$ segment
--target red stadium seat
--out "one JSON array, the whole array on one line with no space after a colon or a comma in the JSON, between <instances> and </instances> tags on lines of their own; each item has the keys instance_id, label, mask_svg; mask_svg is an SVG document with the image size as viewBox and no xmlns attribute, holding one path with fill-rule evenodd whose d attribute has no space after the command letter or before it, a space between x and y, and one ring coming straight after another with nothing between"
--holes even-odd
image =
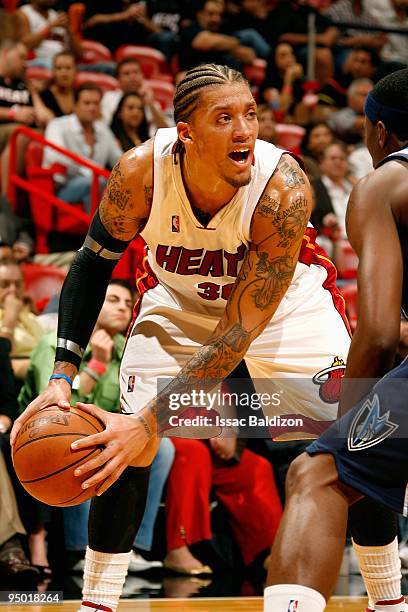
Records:
<instances>
[{"instance_id":1,"label":"red stadium seat","mask_svg":"<svg viewBox=\"0 0 408 612\"><path fill-rule=\"evenodd\" d=\"M32 263L25 263L21 265L23 274L26 292L35 303L48 299L60 292L63 283L66 275L66 272L60 268L50 265L43 265Z\"/></svg>"},{"instance_id":2,"label":"red stadium seat","mask_svg":"<svg viewBox=\"0 0 408 612\"><path fill-rule=\"evenodd\" d=\"M348 240L339 240L334 243L334 260L338 273L338 277L341 279L353 279L357 277L358 258Z\"/></svg>"},{"instance_id":3,"label":"red stadium seat","mask_svg":"<svg viewBox=\"0 0 408 612\"><path fill-rule=\"evenodd\" d=\"M75 81L75 86L78 87L85 83L92 83L100 87L103 91L107 91L119 89L119 84L116 78L112 76L103 73L83 71L77 73Z\"/></svg>"},{"instance_id":4,"label":"red stadium seat","mask_svg":"<svg viewBox=\"0 0 408 612\"><path fill-rule=\"evenodd\" d=\"M88 228L88 224L63 211L58 210L37 194L29 193L29 199L32 218L35 226L36 242L36 253L46 253L49 251L48 246L48 234L53 230L70 234L81 235L85 235ZM25 151L26 171L27 179L41 189L55 196L55 189L53 175L57 172L63 171L63 167L56 164L49 168L42 168L41 166L43 155L43 146L35 141L31 141ZM83 209L83 203L71 204Z\"/></svg>"},{"instance_id":5,"label":"red stadium seat","mask_svg":"<svg viewBox=\"0 0 408 612\"><path fill-rule=\"evenodd\" d=\"M346 311L352 332L354 332L357 324L358 312L358 298L357 283L349 283L340 288L340 291L346 303Z\"/></svg>"},{"instance_id":6,"label":"red stadium seat","mask_svg":"<svg viewBox=\"0 0 408 612\"><path fill-rule=\"evenodd\" d=\"M81 55L80 62L88 64L92 64L105 61L109 62L113 62L113 57L109 49L102 44L98 42L91 40L82 39L80 44L82 52Z\"/></svg>"},{"instance_id":7,"label":"red stadium seat","mask_svg":"<svg viewBox=\"0 0 408 612\"><path fill-rule=\"evenodd\" d=\"M300 147L303 137L305 133L305 129L301 126L289 124L279 124L279 122L276 126L277 146L287 149L296 154L300 153Z\"/></svg>"},{"instance_id":8,"label":"red stadium seat","mask_svg":"<svg viewBox=\"0 0 408 612\"><path fill-rule=\"evenodd\" d=\"M163 110L173 107L173 100L174 96L175 88L171 83L160 80L151 79L146 83L153 89L155 99L159 102Z\"/></svg>"},{"instance_id":9,"label":"red stadium seat","mask_svg":"<svg viewBox=\"0 0 408 612\"><path fill-rule=\"evenodd\" d=\"M161 75L161 79L165 75L169 75L170 79L173 78L169 74L165 56L159 51L150 47L135 45L122 45L117 50L115 54L115 60L118 62L128 58L134 58L138 60L142 69L144 76L148 79L152 78L157 79L158 75Z\"/></svg>"},{"instance_id":10,"label":"red stadium seat","mask_svg":"<svg viewBox=\"0 0 408 612\"><path fill-rule=\"evenodd\" d=\"M266 60L260 59L255 59L253 63L249 65L245 65L244 70L244 74L247 79L251 85L259 86L265 79L267 64Z\"/></svg>"},{"instance_id":11,"label":"red stadium seat","mask_svg":"<svg viewBox=\"0 0 408 612\"><path fill-rule=\"evenodd\" d=\"M25 75L27 79L32 80L50 81L52 77L52 73L50 69L44 67L38 66L28 66L26 70L26 74Z\"/></svg>"}]
</instances>

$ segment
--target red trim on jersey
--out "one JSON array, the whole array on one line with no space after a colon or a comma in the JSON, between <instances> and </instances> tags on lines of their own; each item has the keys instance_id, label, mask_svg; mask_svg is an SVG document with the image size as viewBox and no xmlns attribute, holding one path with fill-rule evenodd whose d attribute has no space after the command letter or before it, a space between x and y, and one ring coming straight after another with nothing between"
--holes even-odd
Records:
<instances>
[{"instance_id":1,"label":"red trim on jersey","mask_svg":"<svg viewBox=\"0 0 408 612\"><path fill-rule=\"evenodd\" d=\"M332 297L334 306L341 316L349 334L352 335L349 323L346 314L345 300L339 291L336 285L337 275L337 271L333 263L328 257L326 252L316 242L317 231L312 227L307 227L306 231L304 235L298 261L307 265L318 265L324 267L327 273L327 278L323 284L323 288L329 291Z\"/></svg>"},{"instance_id":2,"label":"red trim on jersey","mask_svg":"<svg viewBox=\"0 0 408 612\"><path fill-rule=\"evenodd\" d=\"M147 254L148 248L144 240L139 235L136 239L136 269L135 276L136 288L138 292L138 296L133 309L132 319L127 334L127 338L131 330L138 315L143 294L150 289L158 285L159 283L148 262L148 258Z\"/></svg>"},{"instance_id":3,"label":"red trim on jersey","mask_svg":"<svg viewBox=\"0 0 408 612\"><path fill-rule=\"evenodd\" d=\"M82 601L81 605L85 607L87 607L91 608L96 611L105 612L112 612L111 608L102 604L98 604L90 601Z\"/></svg>"}]
</instances>

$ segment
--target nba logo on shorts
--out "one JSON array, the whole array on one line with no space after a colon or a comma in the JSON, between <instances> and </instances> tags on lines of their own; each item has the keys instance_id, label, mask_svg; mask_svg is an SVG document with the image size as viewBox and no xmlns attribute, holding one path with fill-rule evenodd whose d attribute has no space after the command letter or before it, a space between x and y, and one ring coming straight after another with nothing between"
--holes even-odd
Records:
<instances>
[{"instance_id":1,"label":"nba logo on shorts","mask_svg":"<svg viewBox=\"0 0 408 612\"><path fill-rule=\"evenodd\" d=\"M298 609L298 600L290 600L289 605L287 612L296 612Z\"/></svg>"},{"instance_id":2,"label":"nba logo on shorts","mask_svg":"<svg viewBox=\"0 0 408 612\"><path fill-rule=\"evenodd\" d=\"M134 391L136 377L133 375L131 375L128 377L127 392L129 392L129 393Z\"/></svg>"},{"instance_id":3,"label":"nba logo on shorts","mask_svg":"<svg viewBox=\"0 0 408 612\"><path fill-rule=\"evenodd\" d=\"M178 215L174 215L172 216L171 229L173 233L179 233L180 231L180 220Z\"/></svg>"}]
</instances>

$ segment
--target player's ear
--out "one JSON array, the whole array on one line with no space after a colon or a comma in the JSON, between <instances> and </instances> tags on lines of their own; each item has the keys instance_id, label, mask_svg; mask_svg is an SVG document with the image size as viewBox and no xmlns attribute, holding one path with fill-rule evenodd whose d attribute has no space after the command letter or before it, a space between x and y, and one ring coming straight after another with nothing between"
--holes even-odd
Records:
<instances>
[{"instance_id":1,"label":"player's ear","mask_svg":"<svg viewBox=\"0 0 408 612\"><path fill-rule=\"evenodd\" d=\"M177 129L179 140L185 145L189 145L192 141L192 137L189 124L185 122L179 121L177 124Z\"/></svg>"},{"instance_id":2,"label":"player's ear","mask_svg":"<svg viewBox=\"0 0 408 612\"><path fill-rule=\"evenodd\" d=\"M382 121L378 121L376 125L377 130L378 134L378 142L381 148L384 148L387 144L390 137L390 134L385 125Z\"/></svg>"}]
</instances>

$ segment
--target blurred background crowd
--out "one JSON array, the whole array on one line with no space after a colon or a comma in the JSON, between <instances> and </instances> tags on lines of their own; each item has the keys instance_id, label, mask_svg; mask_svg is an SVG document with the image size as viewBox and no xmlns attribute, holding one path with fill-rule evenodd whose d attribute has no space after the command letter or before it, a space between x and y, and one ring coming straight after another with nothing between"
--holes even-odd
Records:
<instances>
[{"instance_id":1,"label":"blurred background crowd","mask_svg":"<svg viewBox=\"0 0 408 612\"><path fill-rule=\"evenodd\" d=\"M68 267L83 238L112 168L122 153L143 143L160 128L174 126L172 101L176 84L190 67L207 62L226 64L245 73L258 104L259 137L302 157L315 194L312 220L320 242L336 265L352 328L357 320L356 257L348 243L345 221L347 203L354 183L374 169L364 141L364 101L379 78L408 65L408 0L102 0L80 3L67 0L0 1L0 570L0 583L47 589L59 579L81 571L87 536L88 503L58 511L31 500L14 477L7 435L16 416L46 385L53 366L59 292ZM305 447L302 443L274 443L267 439L247 440L231 438L209 441L164 439L154 463L145 517L134 544L130 573L139 577L138 587L152 593L164 587L168 596L191 595L210 586L215 576L226 569L243 578L237 591L246 595L259 592L284 501L284 477L290 461ZM140 239L132 245L117 268L74 386L74 400L93 402L107 410L119 410L118 370L137 289L134 278L144 248ZM400 355L407 354L408 330L401 324ZM167 574L187 577L188 582L166 581ZM231 378L247 378L243 363Z\"/></svg>"}]
</instances>

